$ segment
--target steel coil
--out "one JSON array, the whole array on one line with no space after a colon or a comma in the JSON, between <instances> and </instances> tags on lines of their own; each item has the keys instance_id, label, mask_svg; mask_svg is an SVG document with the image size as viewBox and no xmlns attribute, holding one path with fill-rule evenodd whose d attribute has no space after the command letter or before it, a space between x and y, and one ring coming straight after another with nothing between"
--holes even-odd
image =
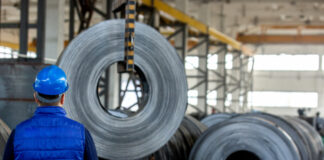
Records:
<instances>
[{"instance_id":1,"label":"steel coil","mask_svg":"<svg viewBox=\"0 0 324 160\"><path fill-rule=\"evenodd\" d=\"M207 127L192 117L190 116L186 116L183 120L179 128L172 138L169 141L169 142L156 152L150 156L145 159L148 160L153 159L158 160L185 160L189 158L189 155L192 148L195 142Z\"/></svg>"},{"instance_id":2,"label":"steel coil","mask_svg":"<svg viewBox=\"0 0 324 160\"><path fill-rule=\"evenodd\" d=\"M279 129L282 129L292 141L293 145L295 145L297 148L301 159L304 160L310 160L308 159L316 160L312 158L313 155L307 144L304 143L302 135L299 132L299 128L296 128L295 124L290 123L290 122L285 119L281 117L276 116L264 113L256 113L252 114L246 114L242 116L250 116L264 119L269 121L277 125Z\"/></svg>"},{"instance_id":3,"label":"steel coil","mask_svg":"<svg viewBox=\"0 0 324 160\"><path fill-rule=\"evenodd\" d=\"M60 57L57 64L66 72L70 87L66 97L65 107L69 116L74 119L84 124L90 131L94 139L99 156L108 159L138 159L148 155L156 151L169 141L180 125L186 110L187 94L187 85L185 71L184 67L174 48L170 45L168 41L156 31L150 27L144 24L136 23L135 40L135 65L139 67L146 77L149 88L148 100L141 112L132 117L124 118L117 118L104 112L98 101L96 87L101 74L110 65L124 60L124 20L113 20L100 23L83 32L72 41Z\"/></svg>"},{"instance_id":4,"label":"steel coil","mask_svg":"<svg viewBox=\"0 0 324 160\"><path fill-rule=\"evenodd\" d=\"M234 159L239 157L245 159L259 159L266 160L270 159L287 160L322 160L322 153L323 145L320 137L316 130L304 121L300 119L292 117L280 117L264 113L250 113L248 114L240 115L226 121L216 124L208 129L204 135L199 139L190 156L195 159L228 159L226 160ZM206 152L202 150L208 148ZM225 140L221 138L224 136ZM208 146L212 144L214 146Z\"/></svg>"},{"instance_id":5,"label":"steel coil","mask_svg":"<svg viewBox=\"0 0 324 160\"><path fill-rule=\"evenodd\" d=\"M193 148L189 160L208 160L212 159L223 160L239 159L272 160L300 160L301 158L299 154L298 149L289 135L279 126L268 120L251 116L237 116L237 117L209 127L197 141Z\"/></svg>"},{"instance_id":6,"label":"steel coil","mask_svg":"<svg viewBox=\"0 0 324 160\"><path fill-rule=\"evenodd\" d=\"M323 145L321 137L317 131L310 125L305 121L301 119L293 117L284 117L285 120L294 126L294 127L300 136L300 138L303 142L307 149L309 157L308 159L317 160L322 160L323 158Z\"/></svg>"},{"instance_id":7,"label":"steel coil","mask_svg":"<svg viewBox=\"0 0 324 160\"><path fill-rule=\"evenodd\" d=\"M222 122L229 119L233 116L233 114L225 113L219 113L217 114L213 114L208 116L201 120L202 123L208 127L212 127L211 126Z\"/></svg>"},{"instance_id":8,"label":"steel coil","mask_svg":"<svg viewBox=\"0 0 324 160\"><path fill-rule=\"evenodd\" d=\"M3 153L6 145L6 143L10 135L11 130L9 128L0 118L0 157L3 157Z\"/></svg>"}]
</instances>

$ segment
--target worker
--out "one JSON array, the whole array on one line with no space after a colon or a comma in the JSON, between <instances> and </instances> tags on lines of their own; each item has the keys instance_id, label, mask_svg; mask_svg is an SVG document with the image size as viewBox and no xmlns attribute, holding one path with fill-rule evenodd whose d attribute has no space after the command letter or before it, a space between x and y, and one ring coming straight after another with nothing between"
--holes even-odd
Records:
<instances>
[{"instance_id":1,"label":"worker","mask_svg":"<svg viewBox=\"0 0 324 160\"><path fill-rule=\"evenodd\" d=\"M4 154L3 160L43 160L50 159L97 160L97 154L93 140L88 130L81 124L66 117L66 112L63 107L65 97L65 93L68 89L68 85L66 76L63 70L54 65L43 68L37 75L33 87L35 91L34 98L38 106L33 116L29 119L19 124L12 132L7 142Z\"/></svg>"}]
</instances>

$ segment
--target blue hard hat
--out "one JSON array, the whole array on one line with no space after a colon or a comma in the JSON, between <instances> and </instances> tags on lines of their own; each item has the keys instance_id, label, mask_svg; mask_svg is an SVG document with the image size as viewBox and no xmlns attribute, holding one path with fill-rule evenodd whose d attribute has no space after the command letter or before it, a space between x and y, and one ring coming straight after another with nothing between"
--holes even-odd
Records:
<instances>
[{"instance_id":1,"label":"blue hard hat","mask_svg":"<svg viewBox=\"0 0 324 160\"><path fill-rule=\"evenodd\" d=\"M63 93L68 90L68 85L66 75L62 69L55 65L51 65L42 69L37 75L35 81L33 85L34 90L39 93L47 95L58 95Z\"/></svg>"}]
</instances>

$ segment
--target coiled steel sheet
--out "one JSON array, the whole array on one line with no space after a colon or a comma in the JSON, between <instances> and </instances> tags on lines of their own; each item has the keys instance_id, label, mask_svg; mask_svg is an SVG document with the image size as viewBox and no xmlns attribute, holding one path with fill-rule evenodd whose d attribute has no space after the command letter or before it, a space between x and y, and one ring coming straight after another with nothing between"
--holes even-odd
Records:
<instances>
[{"instance_id":1,"label":"coiled steel sheet","mask_svg":"<svg viewBox=\"0 0 324 160\"><path fill-rule=\"evenodd\" d=\"M72 41L58 60L58 65L66 72L70 87L66 97L65 107L69 116L74 119L84 124L90 131L94 139L99 156L108 159L137 159L148 155L156 151L169 141L180 125L186 110L187 94L187 85L185 71L184 67L180 59L175 50L163 36L149 26L140 23L136 23L135 36L135 65L139 67L146 77L149 88L149 96L146 104L142 111L132 117L122 118L118 118L105 113L100 105L97 95L96 86L101 74L106 68L114 63L120 62L124 60L124 20L110 20L98 24L83 32Z\"/></svg>"}]
</instances>

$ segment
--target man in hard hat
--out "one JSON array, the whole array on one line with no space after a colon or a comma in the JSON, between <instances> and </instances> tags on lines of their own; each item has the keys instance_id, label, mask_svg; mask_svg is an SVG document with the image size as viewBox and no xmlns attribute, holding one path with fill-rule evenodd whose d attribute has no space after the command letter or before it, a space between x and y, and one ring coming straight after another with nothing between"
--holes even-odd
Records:
<instances>
[{"instance_id":1,"label":"man in hard hat","mask_svg":"<svg viewBox=\"0 0 324 160\"><path fill-rule=\"evenodd\" d=\"M33 85L35 91L34 96L35 100L38 105L33 117L19 124L12 132L6 146L3 160L13 160L11 159L22 160L36 159L38 160L61 159L80 160L84 159L89 160L98 160L96 150L91 136L88 130L81 124L66 117L66 111L62 107L64 103L65 93L68 89L68 84L64 71L55 65L47 66L39 72Z\"/></svg>"}]
</instances>

